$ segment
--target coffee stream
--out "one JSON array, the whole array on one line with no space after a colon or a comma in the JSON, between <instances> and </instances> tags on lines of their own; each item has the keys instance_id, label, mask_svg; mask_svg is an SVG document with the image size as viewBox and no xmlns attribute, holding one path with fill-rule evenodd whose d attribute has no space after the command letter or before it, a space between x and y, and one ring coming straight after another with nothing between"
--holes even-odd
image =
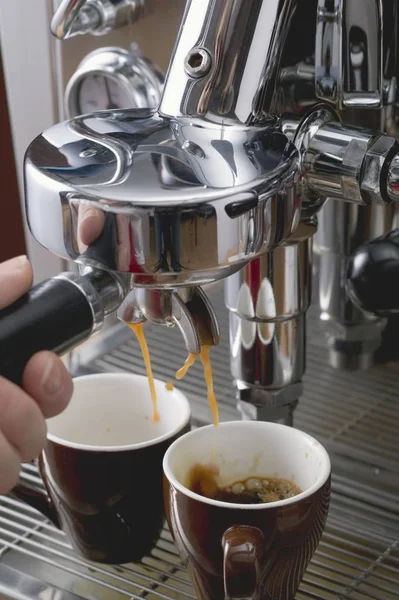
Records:
<instances>
[{"instance_id":1,"label":"coffee stream","mask_svg":"<svg viewBox=\"0 0 399 600\"><path fill-rule=\"evenodd\" d=\"M152 402L153 410L153 416L152 418L153 422L157 422L161 419L158 410L157 401L157 397L154 378L152 368L150 355L142 323L135 324L130 322L128 325L130 329L134 332L140 345L146 369L150 390Z\"/></svg>"},{"instance_id":2,"label":"coffee stream","mask_svg":"<svg viewBox=\"0 0 399 600\"><path fill-rule=\"evenodd\" d=\"M213 374L210 356L211 346L207 345L202 345L200 354L198 355L190 353L187 358L184 365L176 374L176 379L179 380L183 379L186 375L189 369L196 361L199 357L202 363L204 371L204 377L207 388L208 401L212 414L213 422L216 427L219 423L219 413L217 401L214 389Z\"/></svg>"},{"instance_id":3,"label":"coffee stream","mask_svg":"<svg viewBox=\"0 0 399 600\"><path fill-rule=\"evenodd\" d=\"M184 365L184 366L179 369L176 374L176 379L179 380L183 379L186 375L187 374L189 369L193 366L196 361L198 357L198 355L193 353L189 353Z\"/></svg>"},{"instance_id":4,"label":"coffee stream","mask_svg":"<svg viewBox=\"0 0 399 600\"><path fill-rule=\"evenodd\" d=\"M189 475L189 488L200 495L223 502L246 504L255 504L272 502L289 498L302 492L293 482L284 479L274 478L261 478L251 477L234 483L227 487L219 487L217 483L218 469L211 466L195 465ZM204 377L207 388L209 406L212 412L214 426L219 425L219 413L217 401L214 390L213 375L210 354L212 346L203 343L199 354L189 354L183 366L176 373L176 379L180 380L185 377L198 358L202 361ZM146 369L151 395L153 410L153 422L158 422L160 418L157 405L157 397L149 350L142 324L128 324L129 328L134 332L140 345ZM174 387L172 382L166 383L166 389L172 391Z\"/></svg>"},{"instance_id":5,"label":"coffee stream","mask_svg":"<svg viewBox=\"0 0 399 600\"><path fill-rule=\"evenodd\" d=\"M210 356L211 346L203 344L201 348L200 354L189 353L184 365L176 372L176 380L182 380L199 357L201 361L204 371L204 377L207 388L208 401L212 414L213 422L216 427L219 423L219 411L216 396L214 391L213 374ZM153 422L158 422L160 418L157 405L157 398L155 384L149 351L142 323L137 324L129 323L128 326L135 334L140 345L141 350L146 369L150 390L153 408ZM166 388L173 391L173 384L169 381Z\"/></svg>"}]
</instances>

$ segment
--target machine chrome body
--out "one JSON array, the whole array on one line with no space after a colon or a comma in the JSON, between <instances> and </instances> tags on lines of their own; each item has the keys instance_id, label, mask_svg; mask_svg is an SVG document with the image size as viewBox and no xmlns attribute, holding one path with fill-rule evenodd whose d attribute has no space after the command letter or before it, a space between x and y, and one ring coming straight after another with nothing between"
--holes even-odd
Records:
<instances>
[{"instance_id":1,"label":"machine chrome body","mask_svg":"<svg viewBox=\"0 0 399 600\"><path fill-rule=\"evenodd\" d=\"M385 233L394 227L395 207L375 206L364 208L330 200L325 206L319 217L319 231L317 239L319 246L319 302L322 320L330 353L330 363L337 368L356 369L366 369L373 365L375 355L381 344L382 334L388 322L384 319L379 319L360 310L347 295L345 278L347 260L360 245Z\"/></svg>"},{"instance_id":2,"label":"machine chrome body","mask_svg":"<svg viewBox=\"0 0 399 600\"><path fill-rule=\"evenodd\" d=\"M220 334L218 321L212 306L203 290L198 285L180 290L156 289L144 287L134 287L123 301L117 311L118 318L125 323L140 324L147 321L153 324L171 327L177 326L181 333L187 350L191 354L200 355L202 345L214 346L219 343Z\"/></svg>"},{"instance_id":3,"label":"machine chrome body","mask_svg":"<svg viewBox=\"0 0 399 600\"><path fill-rule=\"evenodd\" d=\"M92 334L97 333L101 328L106 317L118 309L121 303L127 294L128 286L128 280L122 276L102 270L87 268L80 274L65 272L56 276L56 279L64 280L70 282L79 289L86 299L91 308L93 317L93 325Z\"/></svg>"},{"instance_id":4,"label":"machine chrome body","mask_svg":"<svg viewBox=\"0 0 399 600\"><path fill-rule=\"evenodd\" d=\"M113 30L135 22L149 12L154 6L157 0L62 0L62 1L51 22L51 31L58 39L66 39L83 34L104 35Z\"/></svg>"},{"instance_id":5,"label":"machine chrome body","mask_svg":"<svg viewBox=\"0 0 399 600\"><path fill-rule=\"evenodd\" d=\"M398 138L397 119L398 90L397 85L398 63L398 7L396 2L380 0L368 0L360 5L356 0L319 0L318 5L315 66L317 98L330 102L339 112L343 121L354 126L365 127L374 132L378 129ZM359 245L393 229L395 220L395 211L376 207L358 208L342 205L330 199L319 216L319 229L316 237L317 249L319 256L319 300L322 320L325 325L326 338L330 349L330 361L333 366L354 369L364 369L373 364L376 352L382 344L382 333L386 324L385 320L372 318L353 305L346 292L345 285L345 265L350 255ZM395 192L389 182L389 194L394 200ZM373 167L371 163L367 170L373 175Z\"/></svg>"},{"instance_id":6,"label":"machine chrome body","mask_svg":"<svg viewBox=\"0 0 399 600\"><path fill-rule=\"evenodd\" d=\"M281 57L298 0L241 0L234 2L223 0L216 2L212 0L191 0L187 3L177 44L170 65L167 83L160 107L161 114L181 118L199 119L203 122L217 123L221 126L234 125L238 126L262 123L275 120L277 116L271 116L273 111ZM192 66L197 70L193 78Z\"/></svg>"},{"instance_id":7,"label":"machine chrome body","mask_svg":"<svg viewBox=\"0 0 399 600\"><path fill-rule=\"evenodd\" d=\"M230 341L232 374L236 381L239 407L245 417L253 419L280 421L292 424L293 410L302 391L302 381L305 371L306 341L306 313L310 305L311 297L312 253L312 237L316 230L316 225L310 222L302 224L285 244L251 262L235 276L226 281L226 305L230 312Z\"/></svg>"},{"instance_id":8,"label":"machine chrome body","mask_svg":"<svg viewBox=\"0 0 399 600\"><path fill-rule=\"evenodd\" d=\"M350 236L357 241L391 226L394 210L390 205L397 199L398 143L396 139L395 112L397 97L397 13L391 2L369 0L363 13L357 0L188 0L158 109L110 110L77 117L43 132L29 147L25 161L27 216L32 234L50 251L83 265L123 274L132 288L117 315L124 320L179 325L188 349L198 351L202 335L189 298L200 298L200 315L212 344L219 340L214 315L203 293L189 289L228 277L226 300L230 314L232 369L244 415L290 422L305 369L305 316L311 300L312 239L317 227L316 217L323 205L320 250L320 295L326 307L322 317L333 324L331 348L353 352L365 338L365 353L375 346L374 333L380 335L383 323L347 308L337 297L342 294L342 256L351 249L346 235L336 237L337 215L331 215L331 207L342 205L341 230L347 232L348 210L357 222ZM374 228L364 233L363 210L380 217ZM74 16L67 16L69 3L64 3L64 24L59 31L70 32ZM333 257L333 282L325 275ZM43 211L53 227L43 227Z\"/></svg>"},{"instance_id":9,"label":"machine chrome body","mask_svg":"<svg viewBox=\"0 0 399 600\"><path fill-rule=\"evenodd\" d=\"M255 127L218 129L162 118L150 110L124 110L91 114L57 125L37 138L28 149L25 166L26 180L27 217L31 231L38 241L52 252L83 264L130 274L132 284L156 287L173 287L185 285L202 285L230 275L248 261L280 243L294 231L300 220L301 201L284 190L291 184L297 171L298 153L294 145L277 129ZM80 216L89 207L98 211L101 228L86 233ZM43 210L54 227L43 227Z\"/></svg>"}]
</instances>

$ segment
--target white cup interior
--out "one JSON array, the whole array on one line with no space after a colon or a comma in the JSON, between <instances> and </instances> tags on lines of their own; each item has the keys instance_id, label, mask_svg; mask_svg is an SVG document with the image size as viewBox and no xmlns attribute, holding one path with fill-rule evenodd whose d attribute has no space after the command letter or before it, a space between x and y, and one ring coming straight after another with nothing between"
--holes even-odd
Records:
<instances>
[{"instance_id":1,"label":"white cup interior","mask_svg":"<svg viewBox=\"0 0 399 600\"><path fill-rule=\"evenodd\" d=\"M160 420L154 423L152 419L152 404L147 376L115 373L115 374L98 374L79 377L74 380L74 393L69 406L62 414L47 421L49 439L69 447L91 450L116 450L145 447L169 438L182 429L190 420L190 406L185 396L177 389L167 391L164 383L156 379L155 383Z\"/></svg>"},{"instance_id":2,"label":"white cup interior","mask_svg":"<svg viewBox=\"0 0 399 600\"><path fill-rule=\"evenodd\" d=\"M238 504L223 503L199 496L187 488L190 471L195 464L216 466L219 473L217 480L220 486L227 486L233 483L253 477L265 478L274 477L289 479L302 489L302 493L290 499L269 503L270 507L286 503L294 502L313 493L327 481L331 470L330 460L327 452L319 442L307 434L296 429L274 423L243 421L222 423L216 428L212 426L197 429L185 435L173 443L164 456L164 472L169 481L184 494L211 504L237 508ZM257 509L260 505L244 504L240 507L247 509Z\"/></svg>"}]
</instances>

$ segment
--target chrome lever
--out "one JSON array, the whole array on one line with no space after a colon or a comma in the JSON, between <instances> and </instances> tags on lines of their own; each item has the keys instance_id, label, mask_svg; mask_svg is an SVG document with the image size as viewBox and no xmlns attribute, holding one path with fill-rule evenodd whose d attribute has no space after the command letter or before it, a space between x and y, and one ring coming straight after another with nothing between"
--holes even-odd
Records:
<instances>
[{"instance_id":1,"label":"chrome lever","mask_svg":"<svg viewBox=\"0 0 399 600\"><path fill-rule=\"evenodd\" d=\"M101 14L96 5L89 0L63 0L53 17L51 24L51 31L53 35L59 39L67 39L76 35L82 34L97 30L101 23Z\"/></svg>"},{"instance_id":2,"label":"chrome lever","mask_svg":"<svg viewBox=\"0 0 399 600\"><path fill-rule=\"evenodd\" d=\"M337 104L340 92L342 69L342 33L341 29L342 13L342 0L318 0L315 57L315 82L317 98Z\"/></svg>"},{"instance_id":3,"label":"chrome lever","mask_svg":"<svg viewBox=\"0 0 399 600\"><path fill-rule=\"evenodd\" d=\"M315 60L315 81L317 98L335 104L338 109L347 108L380 108L383 104L383 18L381 0L364 0L362 10L359 10L359 3L352 0L318 0Z\"/></svg>"},{"instance_id":4,"label":"chrome lever","mask_svg":"<svg viewBox=\"0 0 399 600\"><path fill-rule=\"evenodd\" d=\"M62 1L51 22L51 31L53 35L59 39L68 39L77 35L89 33L93 35L102 35L136 21L141 17L154 2L150 0L62 0Z\"/></svg>"}]
</instances>

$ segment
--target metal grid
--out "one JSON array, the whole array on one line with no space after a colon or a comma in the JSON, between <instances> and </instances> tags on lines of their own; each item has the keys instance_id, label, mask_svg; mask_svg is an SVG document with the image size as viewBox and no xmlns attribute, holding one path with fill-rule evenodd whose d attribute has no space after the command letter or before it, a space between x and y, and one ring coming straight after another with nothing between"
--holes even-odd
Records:
<instances>
[{"instance_id":1,"label":"metal grid","mask_svg":"<svg viewBox=\"0 0 399 600\"><path fill-rule=\"evenodd\" d=\"M27 576L34 577L46 583L47 596L36 596L51 598L82 598L86 600L162 599L187 600L196 598L168 532L165 528L154 552L139 564L133 564L122 567L112 567L95 565L80 558L72 551L64 535L34 510L11 498L0 498L0 565L15 570L23 570ZM333 501L327 528L322 541L303 581L297 600L345 600L392 600L399 598L399 520L393 513L347 498L339 489L348 487L349 481L338 478L334 483ZM36 470L31 465L25 472L30 481L37 480ZM58 595L48 595L49 587L58 590ZM62 595L62 590L75 596Z\"/></svg>"},{"instance_id":2,"label":"metal grid","mask_svg":"<svg viewBox=\"0 0 399 600\"><path fill-rule=\"evenodd\" d=\"M397 431L399 420L399 370L394 367L375 368L365 373L337 372L327 366L327 353L316 315L311 313L309 319L308 363L304 394L296 415L296 426L315 435L329 448L334 464L333 499L326 532L302 584L296 600L399 600L399 448ZM194 593L166 528L154 551L139 564L116 567L94 565L78 557L71 549L64 535L35 511L11 498L0 498L0 597L28 600L118 600L139 598L181 600L194 599ZM82 371L130 371L145 373L140 353L130 333L123 328L108 332L107 338L83 354ZM228 321L221 294L217 291L212 300L219 314L223 343L212 352L216 388L222 420L237 418L229 366ZM164 380L169 380L185 358L178 332L150 327L147 333L155 375ZM192 403L195 426L206 423L210 417L204 397L205 391L200 365L195 365L186 379L179 384ZM30 464L24 471L24 478L39 483L36 468Z\"/></svg>"}]
</instances>

